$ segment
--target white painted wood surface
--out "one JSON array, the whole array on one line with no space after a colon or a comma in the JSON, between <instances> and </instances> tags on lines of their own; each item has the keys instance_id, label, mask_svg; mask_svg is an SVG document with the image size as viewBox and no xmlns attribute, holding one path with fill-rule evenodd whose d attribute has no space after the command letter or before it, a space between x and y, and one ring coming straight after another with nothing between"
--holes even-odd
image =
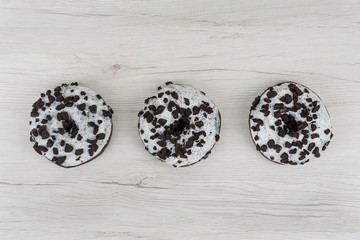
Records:
<instances>
[{"instance_id":1,"label":"white painted wood surface","mask_svg":"<svg viewBox=\"0 0 360 240\"><path fill-rule=\"evenodd\" d=\"M360 4L359 0L249 1L89 1L14 1L0 0L0 239L261 239L360 239L360 107ZM28 120L32 104L41 92L62 83L76 81L99 92L115 110L113 139L102 156L90 163L74 169L63 169L51 163L33 151L29 138ZM249 108L254 97L273 84L287 80L296 81L309 87L320 95L332 116L335 136L329 148L320 158L300 167L282 166L267 161L256 151L249 135L247 121ZM208 159L189 168L174 169L156 160L146 152L137 134L137 112L141 109L144 99L155 91L157 86L169 80L183 84L189 84L204 91L220 108L223 118L221 139Z\"/></svg>"}]
</instances>

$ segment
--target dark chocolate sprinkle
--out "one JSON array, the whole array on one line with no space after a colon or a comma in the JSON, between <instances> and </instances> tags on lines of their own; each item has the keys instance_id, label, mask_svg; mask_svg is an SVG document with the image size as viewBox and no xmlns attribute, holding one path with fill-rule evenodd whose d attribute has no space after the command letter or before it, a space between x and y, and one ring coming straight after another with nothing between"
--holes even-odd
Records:
<instances>
[{"instance_id":1,"label":"dark chocolate sprinkle","mask_svg":"<svg viewBox=\"0 0 360 240\"><path fill-rule=\"evenodd\" d=\"M71 145L67 144L65 146L65 152L67 152L67 153L72 151L73 149L73 147Z\"/></svg>"},{"instance_id":2,"label":"dark chocolate sprinkle","mask_svg":"<svg viewBox=\"0 0 360 240\"><path fill-rule=\"evenodd\" d=\"M112 116L111 112L106 110L102 110L102 114L103 112L104 117L108 117L112 118Z\"/></svg>"},{"instance_id":3,"label":"dark chocolate sprinkle","mask_svg":"<svg viewBox=\"0 0 360 240\"><path fill-rule=\"evenodd\" d=\"M260 148L261 151L264 152L267 150L267 146L266 145L262 145Z\"/></svg>"},{"instance_id":4,"label":"dark chocolate sprinkle","mask_svg":"<svg viewBox=\"0 0 360 240\"><path fill-rule=\"evenodd\" d=\"M97 111L97 106L95 105L91 105L89 108L90 112L92 113L96 113Z\"/></svg>"},{"instance_id":5,"label":"dark chocolate sprinkle","mask_svg":"<svg viewBox=\"0 0 360 240\"><path fill-rule=\"evenodd\" d=\"M93 144L88 147L94 152L96 152L98 149L98 145L97 144Z\"/></svg>"},{"instance_id":6,"label":"dark chocolate sprinkle","mask_svg":"<svg viewBox=\"0 0 360 240\"><path fill-rule=\"evenodd\" d=\"M57 165L61 165L65 162L66 158L66 156L61 156L63 157L53 157L52 161L56 163Z\"/></svg>"},{"instance_id":7,"label":"dark chocolate sprinkle","mask_svg":"<svg viewBox=\"0 0 360 240\"><path fill-rule=\"evenodd\" d=\"M157 144L162 147L165 147L166 145L166 144L165 140L160 140L162 141L158 141Z\"/></svg>"},{"instance_id":8,"label":"dark chocolate sprinkle","mask_svg":"<svg viewBox=\"0 0 360 240\"><path fill-rule=\"evenodd\" d=\"M192 141L194 140L189 139L186 143L185 147L187 148L191 148L192 147L194 142Z\"/></svg>"},{"instance_id":9,"label":"dark chocolate sprinkle","mask_svg":"<svg viewBox=\"0 0 360 240\"><path fill-rule=\"evenodd\" d=\"M83 153L83 149L79 149L75 150L75 155L77 155L77 156L82 154Z\"/></svg>"},{"instance_id":10,"label":"dark chocolate sprinkle","mask_svg":"<svg viewBox=\"0 0 360 240\"><path fill-rule=\"evenodd\" d=\"M312 151L315 146L315 143L310 143L308 147L308 150L311 151Z\"/></svg>"},{"instance_id":11,"label":"dark chocolate sprinkle","mask_svg":"<svg viewBox=\"0 0 360 240\"><path fill-rule=\"evenodd\" d=\"M280 112L279 111L275 111L277 112L274 112L274 117L276 118L280 118L282 116Z\"/></svg>"},{"instance_id":12,"label":"dark chocolate sprinkle","mask_svg":"<svg viewBox=\"0 0 360 240\"><path fill-rule=\"evenodd\" d=\"M251 110L255 110L256 108L256 107L260 101L260 96L257 96L253 102L251 108Z\"/></svg>"},{"instance_id":13,"label":"dark chocolate sprinkle","mask_svg":"<svg viewBox=\"0 0 360 240\"><path fill-rule=\"evenodd\" d=\"M54 142L50 139L47 141L47 145L45 145L49 148L51 148L53 146Z\"/></svg>"},{"instance_id":14,"label":"dark chocolate sprinkle","mask_svg":"<svg viewBox=\"0 0 360 240\"><path fill-rule=\"evenodd\" d=\"M69 116L67 112L61 112L57 114L57 120L60 121L65 120L69 120Z\"/></svg>"},{"instance_id":15,"label":"dark chocolate sprinkle","mask_svg":"<svg viewBox=\"0 0 360 240\"><path fill-rule=\"evenodd\" d=\"M192 110L194 115L196 115L200 112L200 108L196 106L194 106Z\"/></svg>"},{"instance_id":16,"label":"dark chocolate sprinkle","mask_svg":"<svg viewBox=\"0 0 360 240\"><path fill-rule=\"evenodd\" d=\"M270 139L267 143L267 144L269 148L273 148L275 144L275 141L272 139Z\"/></svg>"},{"instance_id":17,"label":"dark chocolate sprinkle","mask_svg":"<svg viewBox=\"0 0 360 240\"><path fill-rule=\"evenodd\" d=\"M63 104L59 104L58 107L57 105L55 109L59 111L65 108L65 105Z\"/></svg>"},{"instance_id":18,"label":"dark chocolate sprinkle","mask_svg":"<svg viewBox=\"0 0 360 240\"><path fill-rule=\"evenodd\" d=\"M162 113L165 109L165 107L163 106L158 106L155 112L154 111L154 115L157 115Z\"/></svg>"},{"instance_id":19,"label":"dark chocolate sprinkle","mask_svg":"<svg viewBox=\"0 0 360 240\"><path fill-rule=\"evenodd\" d=\"M291 148L292 144L290 142L286 141L285 144L286 149L287 148Z\"/></svg>"},{"instance_id":20,"label":"dark chocolate sprinkle","mask_svg":"<svg viewBox=\"0 0 360 240\"><path fill-rule=\"evenodd\" d=\"M77 105L77 108L81 111L85 110L86 105L87 104L83 103L79 105Z\"/></svg>"},{"instance_id":21,"label":"dark chocolate sprinkle","mask_svg":"<svg viewBox=\"0 0 360 240\"><path fill-rule=\"evenodd\" d=\"M319 158L320 156L319 149L317 146L312 152L316 158Z\"/></svg>"},{"instance_id":22,"label":"dark chocolate sprinkle","mask_svg":"<svg viewBox=\"0 0 360 240\"><path fill-rule=\"evenodd\" d=\"M288 152L291 154L296 154L297 153L297 149L295 148L292 149Z\"/></svg>"},{"instance_id":23,"label":"dark chocolate sprinkle","mask_svg":"<svg viewBox=\"0 0 360 240\"><path fill-rule=\"evenodd\" d=\"M96 135L99 129L98 125L95 124L93 128L93 134Z\"/></svg>"},{"instance_id":24,"label":"dark chocolate sprinkle","mask_svg":"<svg viewBox=\"0 0 360 240\"><path fill-rule=\"evenodd\" d=\"M87 143L93 144L97 143L98 140L96 138L94 139L87 139L86 142L89 142Z\"/></svg>"},{"instance_id":25,"label":"dark chocolate sprinkle","mask_svg":"<svg viewBox=\"0 0 360 240\"><path fill-rule=\"evenodd\" d=\"M78 142L79 141L82 140L83 136L82 138L82 135L78 134L77 137Z\"/></svg>"},{"instance_id":26,"label":"dark chocolate sprinkle","mask_svg":"<svg viewBox=\"0 0 360 240\"><path fill-rule=\"evenodd\" d=\"M97 140L101 140L105 138L105 134L103 133L101 133L97 135L96 138Z\"/></svg>"},{"instance_id":27,"label":"dark chocolate sprinkle","mask_svg":"<svg viewBox=\"0 0 360 240\"><path fill-rule=\"evenodd\" d=\"M38 133L37 128L36 130L35 128L31 130L31 134L36 137L38 136Z\"/></svg>"},{"instance_id":28,"label":"dark chocolate sprinkle","mask_svg":"<svg viewBox=\"0 0 360 240\"><path fill-rule=\"evenodd\" d=\"M190 105L190 102L188 98L184 98L184 101L186 105Z\"/></svg>"},{"instance_id":29,"label":"dark chocolate sprinkle","mask_svg":"<svg viewBox=\"0 0 360 240\"><path fill-rule=\"evenodd\" d=\"M280 145L276 144L274 147L275 150L276 148L276 152L279 153L281 151L282 147Z\"/></svg>"},{"instance_id":30,"label":"dark chocolate sprinkle","mask_svg":"<svg viewBox=\"0 0 360 240\"><path fill-rule=\"evenodd\" d=\"M301 123L297 125L297 130L301 130L307 127L309 125L305 122L301 122Z\"/></svg>"},{"instance_id":31,"label":"dark chocolate sprinkle","mask_svg":"<svg viewBox=\"0 0 360 240\"><path fill-rule=\"evenodd\" d=\"M284 108L284 105L281 103L277 103L273 105L275 106L273 107L276 111L277 110Z\"/></svg>"},{"instance_id":32,"label":"dark chocolate sprinkle","mask_svg":"<svg viewBox=\"0 0 360 240\"><path fill-rule=\"evenodd\" d=\"M149 110L154 111L156 111L156 109L155 105L151 105L147 108L149 108Z\"/></svg>"},{"instance_id":33,"label":"dark chocolate sprinkle","mask_svg":"<svg viewBox=\"0 0 360 240\"><path fill-rule=\"evenodd\" d=\"M93 156L94 152L92 149L88 149L88 152L90 156Z\"/></svg>"},{"instance_id":34,"label":"dark chocolate sprinkle","mask_svg":"<svg viewBox=\"0 0 360 240\"><path fill-rule=\"evenodd\" d=\"M202 121L199 121L195 123L196 126L200 128L205 125L203 123Z\"/></svg>"},{"instance_id":35,"label":"dark chocolate sprinkle","mask_svg":"<svg viewBox=\"0 0 360 240\"><path fill-rule=\"evenodd\" d=\"M267 96L268 98L272 98L276 96L277 94L278 93L274 91L269 91L267 94Z\"/></svg>"},{"instance_id":36,"label":"dark chocolate sprinkle","mask_svg":"<svg viewBox=\"0 0 360 240\"><path fill-rule=\"evenodd\" d=\"M158 122L161 126L164 126L166 124L167 120L165 119L159 119Z\"/></svg>"},{"instance_id":37,"label":"dark chocolate sprinkle","mask_svg":"<svg viewBox=\"0 0 360 240\"><path fill-rule=\"evenodd\" d=\"M40 136L43 138L41 139L46 139L50 137L50 135L48 131L47 130L45 125L41 126L40 126L38 131Z\"/></svg>"},{"instance_id":38,"label":"dark chocolate sprinkle","mask_svg":"<svg viewBox=\"0 0 360 240\"><path fill-rule=\"evenodd\" d=\"M267 98L266 98L263 100L267 103L271 103L271 100Z\"/></svg>"},{"instance_id":39,"label":"dark chocolate sprinkle","mask_svg":"<svg viewBox=\"0 0 360 240\"><path fill-rule=\"evenodd\" d=\"M311 138L314 139L315 138L319 138L320 137L319 134L315 133L313 134L311 134Z\"/></svg>"},{"instance_id":40,"label":"dark chocolate sprinkle","mask_svg":"<svg viewBox=\"0 0 360 240\"><path fill-rule=\"evenodd\" d=\"M53 152L56 156L58 153L58 149L57 148L53 148Z\"/></svg>"},{"instance_id":41,"label":"dark chocolate sprinkle","mask_svg":"<svg viewBox=\"0 0 360 240\"><path fill-rule=\"evenodd\" d=\"M216 142L219 141L220 137L221 136L217 135L215 137Z\"/></svg>"}]
</instances>

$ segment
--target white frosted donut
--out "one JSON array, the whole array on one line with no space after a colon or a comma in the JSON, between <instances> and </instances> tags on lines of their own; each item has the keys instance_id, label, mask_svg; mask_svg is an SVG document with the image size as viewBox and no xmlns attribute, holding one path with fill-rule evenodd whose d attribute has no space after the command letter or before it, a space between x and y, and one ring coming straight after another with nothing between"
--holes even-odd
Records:
<instances>
[{"instance_id":1,"label":"white frosted donut","mask_svg":"<svg viewBox=\"0 0 360 240\"><path fill-rule=\"evenodd\" d=\"M251 135L258 151L260 151L266 158L277 163L294 165L299 164L303 164L315 157L320 157L320 151L324 151L329 144L332 137L333 137L330 117L326 108L319 97L312 91L304 86L296 83L289 82L285 82L269 88L260 96L255 99L250 111L249 122Z\"/></svg>"},{"instance_id":2,"label":"white frosted donut","mask_svg":"<svg viewBox=\"0 0 360 240\"><path fill-rule=\"evenodd\" d=\"M221 123L220 112L214 103L201 92L189 86L177 85L167 81L166 86L158 88L158 92L153 96L145 100L145 106L139 113L139 121L138 128L140 136L148 152L166 163L175 167L182 167L191 165L205 158L210 154L211 150L219 138Z\"/></svg>"},{"instance_id":3,"label":"white frosted donut","mask_svg":"<svg viewBox=\"0 0 360 240\"><path fill-rule=\"evenodd\" d=\"M30 122L30 141L34 143L33 149L39 153L58 165L66 168L73 167L83 164L97 157L103 152L109 141L112 133L112 111L111 107L107 105L100 95L88 88L80 86L75 82L70 85L64 84L55 88L53 93L49 90L38 99L33 105Z\"/></svg>"}]
</instances>

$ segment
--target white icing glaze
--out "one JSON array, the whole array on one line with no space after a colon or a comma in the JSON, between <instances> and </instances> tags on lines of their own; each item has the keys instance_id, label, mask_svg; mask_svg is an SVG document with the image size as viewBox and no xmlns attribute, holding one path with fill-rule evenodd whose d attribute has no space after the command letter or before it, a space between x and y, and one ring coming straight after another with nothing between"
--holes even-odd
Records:
<instances>
[{"instance_id":1,"label":"white icing glaze","mask_svg":"<svg viewBox=\"0 0 360 240\"><path fill-rule=\"evenodd\" d=\"M142 140L150 153L155 153L162 148L156 143L159 139L152 140L150 137L157 133L162 134L167 126L172 124L182 116L179 113L179 118L175 119L167 109L168 103L170 102L165 103L163 98L167 98L170 101L174 101L180 108L191 109L195 106L199 107L202 103L202 101L207 102L214 112L210 114L206 113L206 118L204 115L205 111L201 110L197 115L190 114L190 125L195 123L195 118L197 117L205 124L201 127L196 127L196 129L190 129L188 133L183 132L178 143L184 145L189 138L193 136L192 131L200 132L201 131L205 131L206 137L202 135L199 139L199 141L204 140L205 142L202 147L197 147L196 143L189 149L193 152L190 154L186 154L188 158L183 158L170 156L164 160L166 163L175 167L181 167L190 165L195 163L206 157L215 144L216 142L216 136L220 134L221 120L220 113L217 107L211 100L198 90L195 89L189 86L184 86L173 84L168 84L155 94L156 97L160 93L165 93L166 91L175 92L178 94L178 100L175 99L169 95L165 94L161 97L152 98L144 107L142 111L144 112L148 111L148 106L153 105L156 107L161 106L165 106L165 110L160 114L153 116L159 119L167 119L165 126L154 127L151 122L149 124L142 114L139 118L139 133ZM173 145L170 141L166 141L167 143L166 147L173 153L175 152ZM186 106L184 98L189 98L190 104ZM152 134L151 129L155 128L156 132ZM144 134L141 134L141 130L143 130ZM156 146L157 150L152 149ZM147 144L144 140L148 140ZM156 157L160 159L157 155Z\"/></svg>"},{"instance_id":2,"label":"white icing glaze","mask_svg":"<svg viewBox=\"0 0 360 240\"><path fill-rule=\"evenodd\" d=\"M111 108L105 104L103 99L99 99L94 91L86 87L71 85L63 85L61 88L61 92L64 98L77 95L81 98L71 107L66 107L60 111L55 109L59 104L64 103L55 101L43 111L39 109L39 117L31 117L30 129L36 128L39 125L46 125L47 130L51 136L56 136L53 146L46 152L42 152L44 156L51 160L55 157L67 156L62 165L64 167L73 167L84 163L94 158L103 150L110 138L112 129L112 122L110 117L104 117L102 110L109 111ZM55 133L59 128L63 128L62 122L57 120L57 114L60 112L67 112L70 117L75 123L78 128L78 134L81 134L82 139L78 141L77 137L71 138L69 133L65 132L65 134ZM98 149L91 157L88 151L90 143L86 142L89 138L91 140L96 138L96 135L101 133L105 133L105 138L96 142ZM51 137L43 140L40 135L36 137L32 135L33 140L38 143L39 146L46 146L47 142ZM60 143L63 139L66 144L70 144L74 149L70 152L65 152L65 145L61 147ZM99 127L98 133L93 135L93 127L88 126L88 122L95 122ZM86 106L85 108L86 116L76 107L84 102ZM47 114L53 118L45 124L41 124L41 120L46 118ZM97 107L97 112L93 113L89 111L89 106L96 105ZM75 154L75 149L83 149L83 153L77 157ZM41 98L45 103L49 103L47 95ZM54 147L58 149L59 153L55 155L52 150ZM102 120L102 124L98 124L98 120ZM81 95L82 90L87 95ZM87 101L83 98L87 96ZM37 118L41 119L37 122L36 122Z\"/></svg>"},{"instance_id":3,"label":"white icing glaze","mask_svg":"<svg viewBox=\"0 0 360 240\"><path fill-rule=\"evenodd\" d=\"M279 99L287 94L292 96L292 92L290 91L288 85L291 83L283 83L273 87L273 91L277 92L277 95L271 99L269 106L270 114L264 117L264 113L260 112L261 108L264 104L268 104L263 100L267 98L267 94L271 89L267 89L260 98L260 100L255 109L250 111L250 117L263 120L264 125L260 127L260 131L253 131L251 127L258 125L250 119L250 126L251 135L255 143L261 147L263 145L267 145L268 141L272 139L279 145L283 148L281 150L278 154L274 149L267 148L266 152L260 151L267 158L277 163L281 163L281 155L285 152L289 155L288 160L294 163L302 164L314 158L314 154L310 153L305 159L299 161L301 149L297 149L296 154L289 154L289 150L296 147L286 148L284 143L300 140L301 141L304 135L299 131L300 135L299 139L292 137L287 134L283 137L280 137L277 133L277 127L274 123L278 120L274 115L274 105L277 103L281 103L285 105L285 107L290 108L294 105L292 100L288 105ZM319 134L319 138L311 139L311 137L308 138L308 143L302 147L307 150L310 143L315 143L315 149L317 146L321 152L323 147L328 145L331 139L332 129L330 117L324 105L319 97L314 92L300 84L293 83L304 93L298 97L298 102L305 104L311 113L312 107L310 106L311 102L307 102L305 98L310 98L314 101L317 101L320 108L318 111L311 114L317 114L318 118L308 122L308 126L303 130L308 130L310 131L309 135L316 133ZM307 121L300 115L301 109L296 112L287 112L291 115L298 121ZM311 131L311 124L313 124L317 127L315 131ZM329 129L331 133L327 134L323 131ZM306 88L310 92L308 93L304 92ZM271 129L270 126L274 126L276 130ZM284 124L283 120L280 126L281 128ZM255 140L255 136L258 136L258 140Z\"/></svg>"}]
</instances>

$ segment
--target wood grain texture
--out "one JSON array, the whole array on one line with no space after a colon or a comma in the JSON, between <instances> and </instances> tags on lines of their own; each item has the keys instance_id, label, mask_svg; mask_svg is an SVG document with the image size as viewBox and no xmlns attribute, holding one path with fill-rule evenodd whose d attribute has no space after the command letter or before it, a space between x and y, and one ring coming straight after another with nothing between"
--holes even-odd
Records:
<instances>
[{"instance_id":1,"label":"wood grain texture","mask_svg":"<svg viewBox=\"0 0 360 240\"><path fill-rule=\"evenodd\" d=\"M131 0L117 1L12 1L0 0L0 239L251 239L360 239L360 163L359 159L360 119L360 4L359 0L249 1L135 1ZM32 104L42 91L53 88L60 83L76 81L97 91L115 110L113 139L102 156L90 163L75 169L62 169L35 153L29 140L29 114ZM304 84L319 94L331 114L335 136L327 151L319 158L301 167L281 166L267 161L256 151L249 135L247 121L249 108L254 97L273 84L289 80ZM157 86L169 80L203 90L220 108L223 117L221 138L208 159L188 168L174 169L156 160L146 152L137 134L137 113L143 105L143 100L154 92Z\"/></svg>"}]
</instances>

